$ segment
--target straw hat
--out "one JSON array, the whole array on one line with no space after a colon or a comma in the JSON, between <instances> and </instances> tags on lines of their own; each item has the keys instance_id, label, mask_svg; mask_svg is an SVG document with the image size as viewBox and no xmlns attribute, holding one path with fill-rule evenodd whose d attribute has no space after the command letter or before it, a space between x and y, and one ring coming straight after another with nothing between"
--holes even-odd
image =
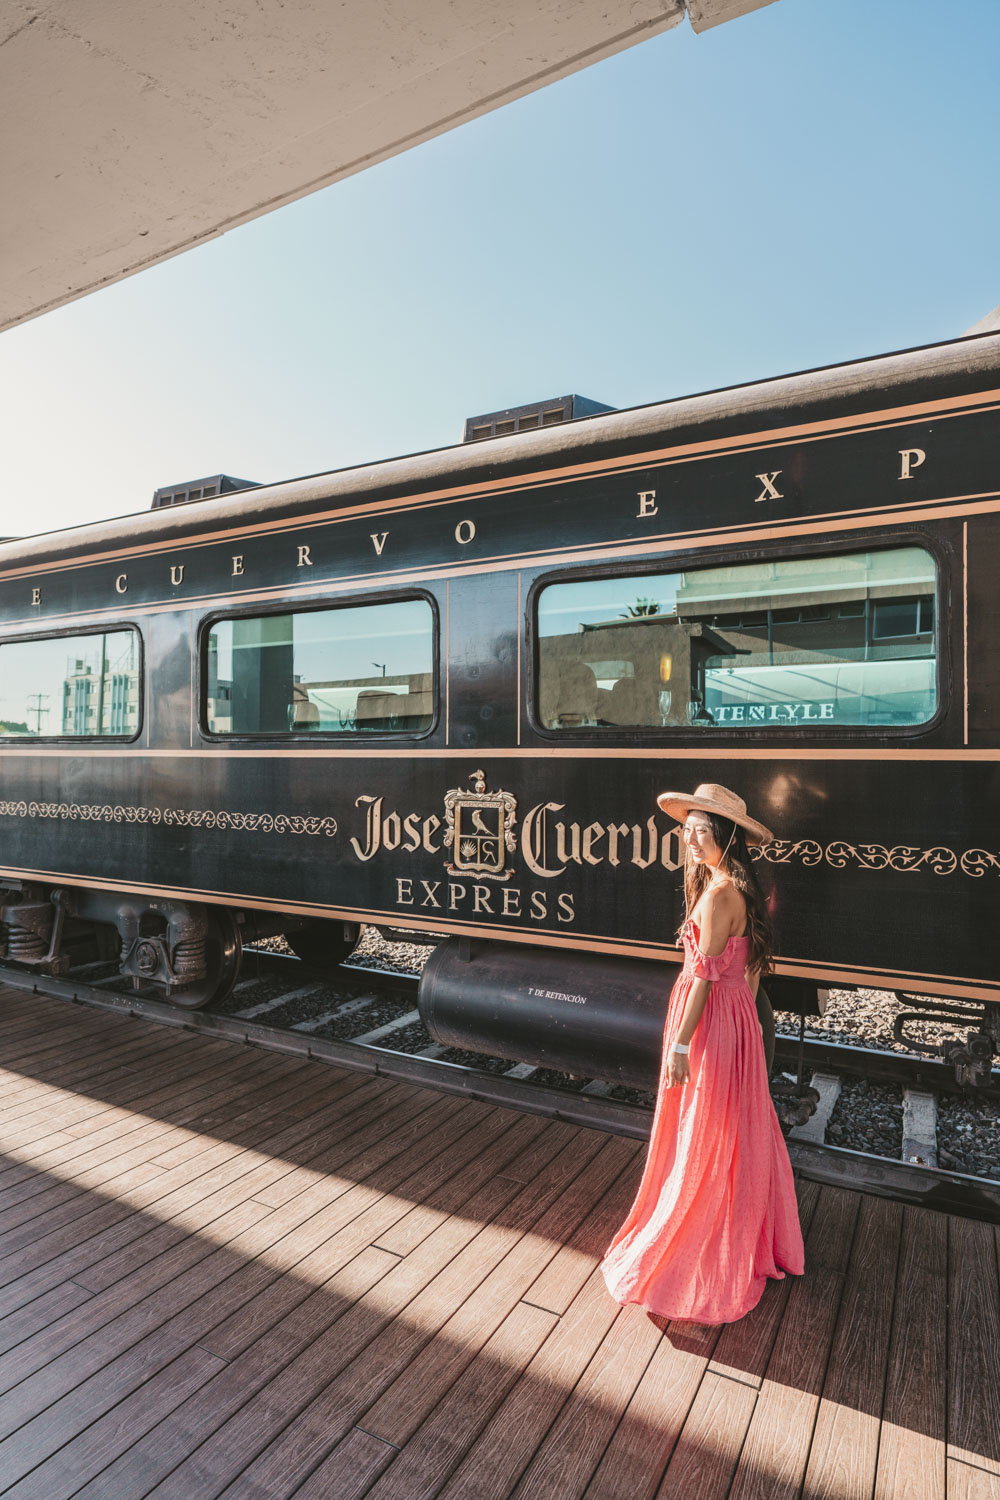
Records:
<instances>
[{"instance_id":1,"label":"straw hat","mask_svg":"<svg viewBox=\"0 0 1000 1500\"><path fill-rule=\"evenodd\" d=\"M667 791L658 795L657 804L668 816L681 823L692 809L714 813L744 828L749 844L760 844L770 842L774 836L770 830L747 814L745 801L732 791L720 785L706 783L698 786L693 794L674 791Z\"/></svg>"}]
</instances>

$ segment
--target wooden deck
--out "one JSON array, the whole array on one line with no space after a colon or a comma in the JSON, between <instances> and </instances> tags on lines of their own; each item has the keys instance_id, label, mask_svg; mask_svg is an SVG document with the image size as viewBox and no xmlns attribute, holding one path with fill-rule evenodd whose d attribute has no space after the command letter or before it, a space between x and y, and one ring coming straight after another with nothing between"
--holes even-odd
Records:
<instances>
[{"instance_id":1,"label":"wooden deck","mask_svg":"<svg viewBox=\"0 0 1000 1500\"><path fill-rule=\"evenodd\" d=\"M495 1500L638 1500L671 1497L886 1497L1000 1500L1000 1304L996 1229L831 1188L799 1184L808 1260L804 1279L772 1284L754 1314L722 1329L654 1322L610 1301L595 1266L632 1196L643 1150L633 1141L4 989L0 1006L0 1493L22 1500L255 1497Z\"/></svg>"}]
</instances>

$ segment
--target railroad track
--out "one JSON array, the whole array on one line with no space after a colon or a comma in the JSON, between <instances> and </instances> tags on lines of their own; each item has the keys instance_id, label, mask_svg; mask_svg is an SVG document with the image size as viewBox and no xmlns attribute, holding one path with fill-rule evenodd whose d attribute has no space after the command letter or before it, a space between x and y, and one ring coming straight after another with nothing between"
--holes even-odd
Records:
<instances>
[{"instance_id":1,"label":"railroad track","mask_svg":"<svg viewBox=\"0 0 1000 1500\"><path fill-rule=\"evenodd\" d=\"M345 963L332 981L293 957L248 948L240 981L227 1001L216 1010L183 1010L127 988L119 976L101 976L96 965L84 966L63 977L42 976L0 964L0 984L234 1041L384 1076L639 1139L648 1137L652 1116L650 1105L617 1096L628 1093L600 1080L580 1081L540 1068L462 1053L458 1061L426 1034L417 1011L418 975ZM814 1180L1000 1223L1000 1181L943 1168L938 1158L935 1123L939 1092L955 1087L952 1071L943 1062L778 1033L775 1066L796 1069L800 1058L820 1096L815 1116L788 1132L789 1153L797 1171ZM824 1135L844 1080L859 1077L900 1084L904 1090L903 1147L900 1159L830 1144ZM986 1093L1000 1100L1000 1073Z\"/></svg>"}]
</instances>

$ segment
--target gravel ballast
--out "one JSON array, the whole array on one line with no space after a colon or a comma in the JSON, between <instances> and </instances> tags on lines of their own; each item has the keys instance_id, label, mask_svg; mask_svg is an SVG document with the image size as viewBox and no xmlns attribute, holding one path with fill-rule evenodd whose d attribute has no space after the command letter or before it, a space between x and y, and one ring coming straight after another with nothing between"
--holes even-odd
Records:
<instances>
[{"instance_id":1,"label":"gravel ballast","mask_svg":"<svg viewBox=\"0 0 1000 1500\"><path fill-rule=\"evenodd\" d=\"M860 989L856 991L831 990L824 1016L807 1016L805 1034L808 1038L895 1052L906 1055L917 1055L913 1049L893 1038L893 1023L899 1012L919 1009L918 999L872 989ZM932 1044L963 1037L966 1029L930 1020L907 1024L910 1034ZM796 1013L775 1011L776 1030L784 1035L798 1035L800 1019Z\"/></svg>"},{"instance_id":2,"label":"gravel ballast","mask_svg":"<svg viewBox=\"0 0 1000 1500\"><path fill-rule=\"evenodd\" d=\"M1000 1181L1000 1113L990 1101L960 1096L947 1096L938 1099L938 1163L949 1170L965 1172Z\"/></svg>"},{"instance_id":3,"label":"gravel ballast","mask_svg":"<svg viewBox=\"0 0 1000 1500\"><path fill-rule=\"evenodd\" d=\"M826 1131L827 1144L899 1159L902 1151L902 1091L898 1086L874 1082L865 1079L845 1078Z\"/></svg>"},{"instance_id":4,"label":"gravel ballast","mask_svg":"<svg viewBox=\"0 0 1000 1500\"><path fill-rule=\"evenodd\" d=\"M412 998L386 996L372 999L362 1010L353 1010L341 1017L334 1017L310 1034L334 1040L349 1040L375 1030L397 1019L414 1008ZM432 1039L426 1035L423 1045L428 1045ZM386 1039L385 1046L395 1045L394 1041Z\"/></svg>"},{"instance_id":5,"label":"gravel ballast","mask_svg":"<svg viewBox=\"0 0 1000 1500\"><path fill-rule=\"evenodd\" d=\"M902 1147L902 1091L899 1086L846 1077L827 1131L827 1143L899 1159ZM917 1056L893 1037L893 1022L900 1010L919 1009L911 998L875 989L831 990L825 1015L807 1017L806 1038ZM1000 1180L1000 1107L977 1097L945 1096L939 1102L938 1127L941 1166ZM408 975L419 975L434 948L426 944L387 940L373 927L366 928L348 963ZM413 998L380 995L365 1011L326 1023L314 1035L344 1040L384 1024L414 1007ZM441 1059L497 1075L508 1072L514 1062L454 1047L444 1052ZM335 1008L338 992L336 984L326 984L291 1008L299 1021ZM433 1042L421 1024L386 1037L384 1044L394 1050L418 1053ZM225 1004L225 1014L259 1004L282 988L264 979ZM964 1037L966 1027L922 1021L910 1030L932 1044ZM588 1082L541 1068L531 1075L531 1082L578 1093ZM614 1085L607 1094L610 1099L652 1109L656 1098L651 1092ZM775 1012L776 1031L797 1037L800 1017L790 1012ZM290 1024L280 1010L267 1013L267 1024ZM289 951L281 938L260 945L274 951Z\"/></svg>"}]
</instances>

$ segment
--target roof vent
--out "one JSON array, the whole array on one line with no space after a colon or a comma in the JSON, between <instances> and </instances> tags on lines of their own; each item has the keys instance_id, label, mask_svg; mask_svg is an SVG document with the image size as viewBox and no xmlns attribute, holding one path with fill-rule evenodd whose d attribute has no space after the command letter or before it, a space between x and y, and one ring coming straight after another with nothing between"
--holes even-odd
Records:
<instances>
[{"instance_id":1,"label":"roof vent","mask_svg":"<svg viewBox=\"0 0 1000 1500\"><path fill-rule=\"evenodd\" d=\"M151 508L155 509L177 504L209 498L216 498L224 494L259 487L258 483L237 478L224 474L217 474L173 485L159 488L154 491Z\"/></svg>"},{"instance_id":2,"label":"roof vent","mask_svg":"<svg viewBox=\"0 0 1000 1500\"><path fill-rule=\"evenodd\" d=\"M463 442L469 442L510 435L516 432L539 429L579 418L617 410L611 406L574 394L468 418L465 423Z\"/></svg>"}]
</instances>

